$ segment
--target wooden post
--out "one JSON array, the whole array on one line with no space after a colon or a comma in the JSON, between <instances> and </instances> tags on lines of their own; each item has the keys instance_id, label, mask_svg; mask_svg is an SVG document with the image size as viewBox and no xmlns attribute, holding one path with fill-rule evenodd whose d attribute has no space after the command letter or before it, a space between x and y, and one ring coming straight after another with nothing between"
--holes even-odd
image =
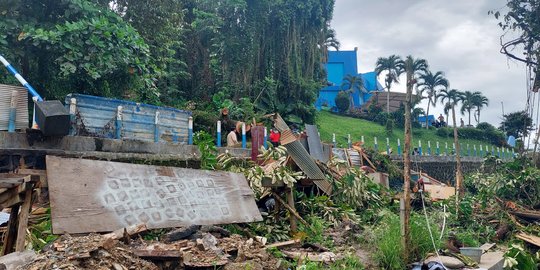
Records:
<instances>
[{"instance_id":1,"label":"wooden post","mask_svg":"<svg viewBox=\"0 0 540 270\"><path fill-rule=\"evenodd\" d=\"M19 218L15 251L25 251L25 239L29 216L32 204L32 192L33 188L31 186L25 193L25 198L20 211Z\"/></svg>"},{"instance_id":2,"label":"wooden post","mask_svg":"<svg viewBox=\"0 0 540 270\"><path fill-rule=\"evenodd\" d=\"M10 253L13 252L13 247L15 243L15 237L17 233L18 214L19 210L19 205L16 205L12 207L11 208L10 218L7 225L7 230L5 234L3 244L3 248L1 254L2 256Z\"/></svg>"},{"instance_id":3,"label":"wooden post","mask_svg":"<svg viewBox=\"0 0 540 270\"><path fill-rule=\"evenodd\" d=\"M403 202L403 217L401 220L401 242L403 250L403 254L405 262L408 263L409 259L410 235L410 192L411 170L411 160L410 156L411 142L411 112L412 90L414 82L413 74L413 70L407 70L406 75L407 90L406 92L405 113L404 136L405 137L403 153L404 159L404 171Z\"/></svg>"},{"instance_id":4,"label":"wooden post","mask_svg":"<svg viewBox=\"0 0 540 270\"><path fill-rule=\"evenodd\" d=\"M294 202L294 197L293 190L292 188L288 188L287 193L287 202L289 207L295 211L296 211L295 205ZM293 213L291 211L290 215L290 219L291 231L294 233L298 232L297 231L297 223L296 218L295 218Z\"/></svg>"}]
</instances>

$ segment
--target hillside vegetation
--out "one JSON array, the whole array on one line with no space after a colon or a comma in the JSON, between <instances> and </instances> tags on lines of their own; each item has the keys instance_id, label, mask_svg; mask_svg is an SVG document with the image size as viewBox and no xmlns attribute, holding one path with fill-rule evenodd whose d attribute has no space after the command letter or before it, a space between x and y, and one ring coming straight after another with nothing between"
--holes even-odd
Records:
<instances>
[{"instance_id":1,"label":"hillside vegetation","mask_svg":"<svg viewBox=\"0 0 540 270\"><path fill-rule=\"evenodd\" d=\"M379 150L383 152L386 148L386 140L387 136L385 127L376 123L366 120L337 115L327 111L320 111L317 115L317 124L321 138L325 142L332 143L332 134L335 133L338 146L342 147L347 145L347 134L351 134L351 139L353 143L361 140L361 136L364 136L366 146L372 148L374 144L374 138L377 137ZM441 153L444 152L445 143L448 143L449 153L452 148L453 138L443 138L437 135L435 130L418 129L413 129L412 136L412 143L413 147L418 147L418 141L421 140L423 152L427 152L428 141L431 141L432 153L435 153L436 141L440 144ZM403 129L395 128L389 138L391 147L394 153L397 153L397 139L399 138L403 148L404 140L404 133ZM484 147L488 144L490 151L492 146L496 149L496 146L484 141L465 139L460 139L460 143L464 152L468 144L471 150L471 156L473 153L473 145L476 145L478 152L480 144Z\"/></svg>"}]
</instances>

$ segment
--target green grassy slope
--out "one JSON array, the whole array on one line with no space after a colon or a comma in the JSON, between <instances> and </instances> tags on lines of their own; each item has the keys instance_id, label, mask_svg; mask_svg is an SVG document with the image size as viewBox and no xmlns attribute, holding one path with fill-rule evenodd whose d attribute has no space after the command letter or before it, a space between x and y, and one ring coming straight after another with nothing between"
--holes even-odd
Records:
<instances>
[{"instance_id":1,"label":"green grassy slope","mask_svg":"<svg viewBox=\"0 0 540 270\"><path fill-rule=\"evenodd\" d=\"M364 136L365 144L368 148L373 148L374 142L374 137L377 137L379 151L386 151L386 134L385 127L373 122L365 120L337 115L326 111L319 111L317 117L317 124L321 138L325 142L332 143L332 133L336 133L336 139L339 148L347 145L347 134L351 134L351 139L353 143L361 140L361 136ZM421 140L423 153L427 153L428 141L431 142L432 153L435 154L436 142L439 142L441 154L445 152L445 143L448 143L448 151L451 152L452 148L453 138L443 138L435 134L435 130L428 130L424 129L413 129L412 134L412 143L413 147L418 147L418 141ZM475 140L461 139L460 144L462 149L462 153L466 154L467 143L470 148L471 155L474 155L473 146L475 144L479 155L480 145L484 146L489 145L490 152L492 145L486 142ZM394 153L397 153L397 139L400 138L402 149L404 144L404 133L403 129L394 128L392 136L389 137L391 147ZM495 152L498 147L494 146Z\"/></svg>"}]
</instances>

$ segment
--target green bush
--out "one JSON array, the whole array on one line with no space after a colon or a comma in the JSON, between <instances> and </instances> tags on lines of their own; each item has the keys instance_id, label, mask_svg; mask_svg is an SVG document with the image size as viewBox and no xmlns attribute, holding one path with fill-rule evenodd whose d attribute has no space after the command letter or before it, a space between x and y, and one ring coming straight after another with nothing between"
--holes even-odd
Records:
<instances>
[{"instance_id":1,"label":"green bush","mask_svg":"<svg viewBox=\"0 0 540 270\"><path fill-rule=\"evenodd\" d=\"M348 93L344 91L340 91L336 97L335 99L335 103L337 108L339 112L343 113L347 111L349 109L350 103L350 98Z\"/></svg>"},{"instance_id":2,"label":"green bush","mask_svg":"<svg viewBox=\"0 0 540 270\"><path fill-rule=\"evenodd\" d=\"M484 130L495 130L496 128L492 125L486 122L483 122L479 123L476 127L477 129Z\"/></svg>"},{"instance_id":3,"label":"green bush","mask_svg":"<svg viewBox=\"0 0 540 270\"><path fill-rule=\"evenodd\" d=\"M443 138L447 138L449 137L449 133L450 129L448 128L440 127L442 128L438 128L436 132L434 133L438 136Z\"/></svg>"}]
</instances>

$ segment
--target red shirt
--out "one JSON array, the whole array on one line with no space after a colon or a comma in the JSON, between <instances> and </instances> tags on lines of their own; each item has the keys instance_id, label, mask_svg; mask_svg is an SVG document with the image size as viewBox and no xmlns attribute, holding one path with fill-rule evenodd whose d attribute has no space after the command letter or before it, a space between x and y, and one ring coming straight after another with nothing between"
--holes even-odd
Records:
<instances>
[{"instance_id":1,"label":"red shirt","mask_svg":"<svg viewBox=\"0 0 540 270\"><path fill-rule=\"evenodd\" d=\"M280 133L278 132L271 132L270 137L270 141L273 142L279 142L280 138Z\"/></svg>"}]
</instances>

